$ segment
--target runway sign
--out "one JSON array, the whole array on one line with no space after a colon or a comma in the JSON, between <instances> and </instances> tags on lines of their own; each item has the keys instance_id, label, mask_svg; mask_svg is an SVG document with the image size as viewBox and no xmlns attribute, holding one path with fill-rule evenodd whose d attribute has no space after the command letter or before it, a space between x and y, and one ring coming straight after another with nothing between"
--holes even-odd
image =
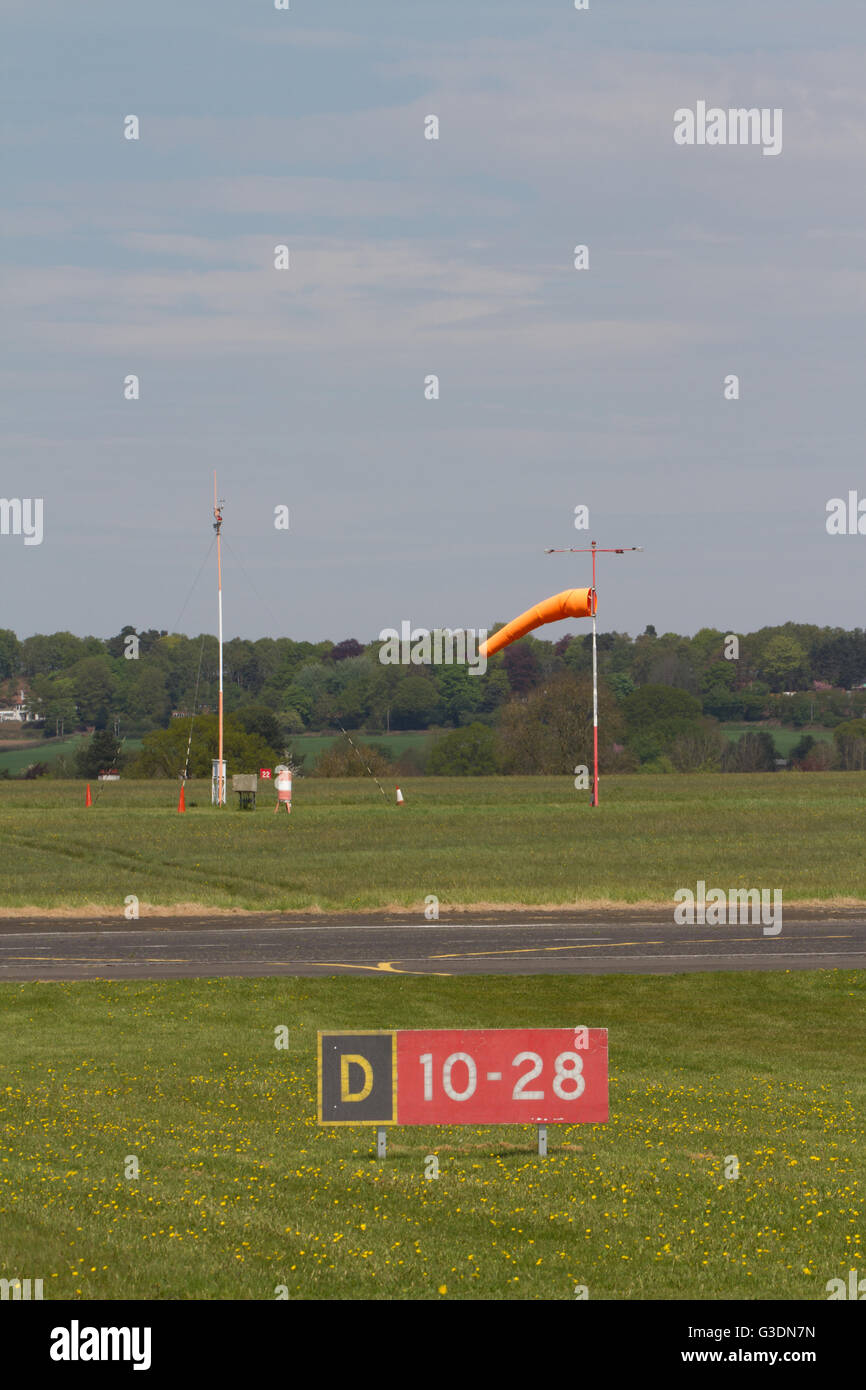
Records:
<instances>
[{"instance_id":1,"label":"runway sign","mask_svg":"<svg viewBox=\"0 0 866 1390\"><path fill-rule=\"evenodd\" d=\"M318 1122L324 1124L411 1125L605 1123L608 1119L608 1054L606 1029L578 1027L553 1029L411 1030L318 1034Z\"/></svg>"}]
</instances>

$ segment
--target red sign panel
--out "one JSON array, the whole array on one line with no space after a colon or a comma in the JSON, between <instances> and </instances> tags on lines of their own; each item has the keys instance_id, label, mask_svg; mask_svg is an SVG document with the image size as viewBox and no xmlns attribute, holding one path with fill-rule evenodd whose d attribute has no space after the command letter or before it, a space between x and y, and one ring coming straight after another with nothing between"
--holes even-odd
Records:
<instances>
[{"instance_id":1,"label":"red sign panel","mask_svg":"<svg viewBox=\"0 0 866 1390\"><path fill-rule=\"evenodd\" d=\"M259 774L261 779L272 779L272 773L271 769L267 768L261 768Z\"/></svg>"},{"instance_id":2,"label":"red sign panel","mask_svg":"<svg viewBox=\"0 0 866 1390\"><path fill-rule=\"evenodd\" d=\"M460 1030L397 1031L396 1035L397 1057L397 1124L404 1125L604 1123L608 1120L607 1030L581 1027L568 1029Z\"/></svg>"}]
</instances>

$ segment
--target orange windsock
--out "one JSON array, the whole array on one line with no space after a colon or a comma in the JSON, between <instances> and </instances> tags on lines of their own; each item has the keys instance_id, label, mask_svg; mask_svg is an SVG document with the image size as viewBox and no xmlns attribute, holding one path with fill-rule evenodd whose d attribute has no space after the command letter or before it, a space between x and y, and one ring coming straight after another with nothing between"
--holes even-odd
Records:
<instances>
[{"instance_id":1,"label":"orange windsock","mask_svg":"<svg viewBox=\"0 0 866 1390\"><path fill-rule=\"evenodd\" d=\"M592 617L597 609L597 595L592 588L565 590L533 606L507 624L479 646L479 656L490 656L522 637L539 626L570 617Z\"/></svg>"}]
</instances>

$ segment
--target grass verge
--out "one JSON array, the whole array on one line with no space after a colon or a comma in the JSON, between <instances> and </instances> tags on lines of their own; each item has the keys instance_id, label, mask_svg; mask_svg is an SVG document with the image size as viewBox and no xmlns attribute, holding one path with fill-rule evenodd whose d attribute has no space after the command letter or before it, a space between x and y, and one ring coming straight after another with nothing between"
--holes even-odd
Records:
<instances>
[{"instance_id":1,"label":"grass verge","mask_svg":"<svg viewBox=\"0 0 866 1390\"><path fill-rule=\"evenodd\" d=\"M826 1281L862 1267L865 1084L862 1062L863 971L672 976L219 980L0 986L4 1042L0 1080L0 1220L3 1232L1 1276L44 1278L46 1297L81 1299L271 1299L282 1284L294 1299L573 1299L576 1284L587 1285L590 1299L824 1299ZM551 1127L549 1159L539 1160L530 1127L390 1130L388 1159L375 1161L373 1130L320 1128L315 1121L315 1035L318 1028L571 1026L577 1023L609 1028L611 1117L607 1126ZM425 1179L427 1155L439 1156L439 1178ZM273 1045L279 1024L290 1030L286 1051Z\"/></svg>"},{"instance_id":2,"label":"grass verge","mask_svg":"<svg viewBox=\"0 0 866 1390\"><path fill-rule=\"evenodd\" d=\"M0 907L79 907L92 904L121 913L128 894L156 907L182 903L252 910L370 910L392 906L422 909L427 894L437 895L443 908L473 904L671 903L678 887L694 887L699 879L721 888L781 888L786 905L798 901L866 901L866 860L861 849L866 774L779 774L613 777L602 780L602 805L594 811L568 778L424 778L405 783L406 806L385 801L370 779L298 779L291 818L273 815L274 791L263 791L255 814L210 807L208 786L200 782L187 786L187 815L177 815L178 785L170 782L109 782L94 788L95 805L84 808L84 784L0 782Z\"/></svg>"}]
</instances>

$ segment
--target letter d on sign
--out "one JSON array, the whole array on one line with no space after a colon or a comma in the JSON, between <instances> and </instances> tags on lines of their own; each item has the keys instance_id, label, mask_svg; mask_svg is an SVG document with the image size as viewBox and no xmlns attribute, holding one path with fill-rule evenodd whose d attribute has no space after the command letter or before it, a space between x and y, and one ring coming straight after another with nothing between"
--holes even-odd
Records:
<instances>
[{"instance_id":1,"label":"letter d on sign","mask_svg":"<svg viewBox=\"0 0 866 1390\"><path fill-rule=\"evenodd\" d=\"M396 1034L391 1031L361 1031L350 1033L318 1032L318 1122L326 1124L374 1124L380 1126L396 1123L397 1070L396 1065Z\"/></svg>"},{"instance_id":2,"label":"letter d on sign","mask_svg":"<svg viewBox=\"0 0 866 1390\"><path fill-rule=\"evenodd\" d=\"M373 1085L373 1071L372 1067L367 1059L357 1054L343 1054L340 1059L341 1081L341 1102L360 1102L366 1099L371 1093ZM363 1085L361 1090L354 1092L350 1090L349 1068L351 1064L362 1068L364 1079Z\"/></svg>"}]
</instances>

